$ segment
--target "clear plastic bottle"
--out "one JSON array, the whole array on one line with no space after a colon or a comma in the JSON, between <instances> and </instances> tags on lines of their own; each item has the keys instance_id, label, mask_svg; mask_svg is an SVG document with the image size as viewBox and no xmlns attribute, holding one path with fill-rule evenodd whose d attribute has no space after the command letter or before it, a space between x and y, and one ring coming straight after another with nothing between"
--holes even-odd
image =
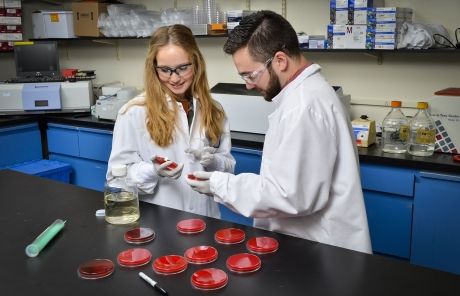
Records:
<instances>
[{"instance_id":1,"label":"clear plastic bottle","mask_svg":"<svg viewBox=\"0 0 460 296\"><path fill-rule=\"evenodd\" d=\"M104 195L105 219L108 223L115 224L128 224L137 221L140 217L138 194L137 187L129 183L126 177L127 173L127 169L126 165L114 165L112 168L112 172L113 178L107 181L105 185Z\"/></svg>"},{"instance_id":2,"label":"clear plastic bottle","mask_svg":"<svg viewBox=\"0 0 460 296\"><path fill-rule=\"evenodd\" d=\"M392 101L391 104L392 109L390 111L386 116L383 121L382 126L382 144L383 146L382 151L390 153L405 153L407 148L407 142L409 134L409 121L406 117L401 110L401 101Z\"/></svg>"},{"instance_id":3,"label":"clear plastic bottle","mask_svg":"<svg viewBox=\"0 0 460 296\"><path fill-rule=\"evenodd\" d=\"M418 156L429 156L433 154L435 146L435 140L436 130L435 125L428 111L428 103L424 102L418 102L417 105L418 110L417 112L410 122L410 135L407 150L410 154Z\"/></svg>"}]
</instances>

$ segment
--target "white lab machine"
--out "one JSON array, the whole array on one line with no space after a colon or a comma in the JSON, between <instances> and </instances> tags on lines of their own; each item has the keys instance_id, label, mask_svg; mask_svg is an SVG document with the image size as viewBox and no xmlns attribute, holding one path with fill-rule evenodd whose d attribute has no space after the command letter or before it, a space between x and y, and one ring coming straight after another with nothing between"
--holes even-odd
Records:
<instances>
[{"instance_id":1,"label":"white lab machine","mask_svg":"<svg viewBox=\"0 0 460 296\"><path fill-rule=\"evenodd\" d=\"M231 131L259 134L266 134L268 127L268 117L276 108L275 103L267 102L256 90L247 90L244 84L224 83L217 83L211 90L212 97L221 104L225 111L230 124ZM345 106L345 108L349 113L350 107L350 95L344 95L341 87L334 86L335 91L341 99Z\"/></svg>"},{"instance_id":2,"label":"white lab machine","mask_svg":"<svg viewBox=\"0 0 460 296\"><path fill-rule=\"evenodd\" d=\"M105 95L100 96L95 105L95 115L98 119L102 119L111 120L115 121L118 113L119 109L131 99L135 97L140 92L134 87L121 87L115 94L111 94Z\"/></svg>"},{"instance_id":3,"label":"white lab machine","mask_svg":"<svg viewBox=\"0 0 460 296\"><path fill-rule=\"evenodd\" d=\"M54 113L62 113L89 112L93 103L92 85L91 81L79 81L75 82L64 82L52 83L53 87L44 92L45 83L0 83L0 115L19 114Z\"/></svg>"}]
</instances>

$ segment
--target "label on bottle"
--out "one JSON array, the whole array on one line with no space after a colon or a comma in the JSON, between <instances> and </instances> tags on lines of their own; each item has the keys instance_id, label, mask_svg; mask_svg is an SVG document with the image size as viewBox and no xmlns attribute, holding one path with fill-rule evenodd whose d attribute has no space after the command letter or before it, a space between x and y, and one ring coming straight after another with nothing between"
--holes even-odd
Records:
<instances>
[{"instance_id":1,"label":"label on bottle","mask_svg":"<svg viewBox=\"0 0 460 296\"><path fill-rule=\"evenodd\" d=\"M409 125L400 125L399 135L399 139L402 141L407 141L409 137Z\"/></svg>"},{"instance_id":2,"label":"label on bottle","mask_svg":"<svg viewBox=\"0 0 460 296\"><path fill-rule=\"evenodd\" d=\"M417 129L415 142L419 144L431 144L435 143L435 136L436 132L435 129L431 129L422 128L418 129Z\"/></svg>"}]
</instances>

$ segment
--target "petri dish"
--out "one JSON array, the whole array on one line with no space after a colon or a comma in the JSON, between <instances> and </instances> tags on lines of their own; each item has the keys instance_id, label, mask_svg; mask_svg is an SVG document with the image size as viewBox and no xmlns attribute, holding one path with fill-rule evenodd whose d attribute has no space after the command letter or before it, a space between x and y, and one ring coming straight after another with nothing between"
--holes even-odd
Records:
<instances>
[{"instance_id":1,"label":"petri dish","mask_svg":"<svg viewBox=\"0 0 460 296\"><path fill-rule=\"evenodd\" d=\"M187 249L184 254L185 259L190 263L195 264L202 264L214 262L217 258L218 256L218 252L214 247L210 246L198 246Z\"/></svg>"},{"instance_id":2,"label":"petri dish","mask_svg":"<svg viewBox=\"0 0 460 296\"><path fill-rule=\"evenodd\" d=\"M192 274L191 278L191 282L194 287L201 290L216 290L222 288L226 286L228 282L228 278L227 274L223 270L215 268L207 268L205 269L198 270Z\"/></svg>"},{"instance_id":3,"label":"petri dish","mask_svg":"<svg viewBox=\"0 0 460 296\"><path fill-rule=\"evenodd\" d=\"M127 231L124 235L124 239L127 243L134 244L139 244L146 243L152 241L155 237L155 232L150 228L138 227Z\"/></svg>"},{"instance_id":4,"label":"petri dish","mask_svg":"<svg viewBox=\"0 0 460 296\"><path fill-rule=\"evenodd\" d=\"M201 219L184 219L186 220L182 220L177 223L176 228L180 233L187 234L192 234L199 233L205 230L206 226L206 223Z\"/></svg>"},{"instance_id":5,"label":"petri dish","mask_svg":"<svg viewBox=\"0 0 460 296\"><path fill-rule=\"evenodd\" d=\"M188 179L193 180L202 181L206 181L206 179L198 178L192 174L188 174L187 177Z\"/></svg>"},{"instance_id":6,"label":"petri dish","mask_svg":"<svg viewBox=\"0 0 460 296\"><path fill-rule=\"evenodd\" d=\"M221 229L216 232L214 236L216 242L222 244L236 244L244 241L245 239L245 233L243 230L235 228L224 228L226 229Z\"/></svg>"},{"instance_id":7,"label":"petri dish","mask_svg":"<svg viewBox=\"0 0 460 296\"><path fill-rule=\"evenodd\" d=\"M164 255L166 256L162 256L155 259L152 265L154 271L159 274L176 274L182 272L187 269L188 263L186 260L183 256L175 255Z\"/></svg>"},{"instance_id":8,"label":"petri dish","mask_svg":"<svg viewBox=\"0 0 460 296\"><path fill-rule=\"evenodd\" d=\"M142 248L132 248L123 251L118 254L117 259L119 265L125 267L137 267L145 265L149 263L152 257L152 255L150 251L146 249Z\"/></svg>"},{"instance_id":9,"label":"petri dish","mask_svg":"<svg viewBox=\"0 0 460 296\"><path fill-rule=\"evenodd\" d=\"M278 250L279 246L279 244L277 240L273 238L269 237L254 237L250 239L249 239L246 244L248 250L254 253L261 254L272 253Z\"/></svg>"},{"instance_id":10,"label":"petri dish","mask_svg":"<svg viewBox=\"0 0 460 296\"><path fill-rule=\"evenodd\" d=\"M107 259L92 259L81 264L78 268L78 274L81 278L86 279L99 279L107 277L113 273L115 268L114 264L111 260Z\"/></svg>"},{"instance_id":11,"label":"petri dish","mask_svg":"<svg viewBox=\"0 0 460 296\"><path fill-rule=\"evenodd\" d=\"M238 253L240 254L235 254L228 257L226 263L228 269L233 272L240 273L247 273L254 272L260 269L261 265L261 259L256 255L248 253Z\"/></svg>"}]
</instances>

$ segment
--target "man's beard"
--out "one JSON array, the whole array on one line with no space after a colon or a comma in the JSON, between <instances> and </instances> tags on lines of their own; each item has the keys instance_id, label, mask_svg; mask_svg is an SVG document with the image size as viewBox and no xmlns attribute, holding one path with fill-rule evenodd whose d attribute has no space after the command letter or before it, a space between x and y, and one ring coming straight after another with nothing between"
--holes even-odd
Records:
<instances>
[{"instance_id":1,"label":"man's beard","mask_svg":"<svg viewBox=\"0 0 460 296\"><path fill-rule=\"evenodd\" d=\"M273 98L279 94L282 88L281 87L278 77L271 67L268 69L270 77L267 88L263 93L265 94L263 96L266 101L271 102Z\"/></svg>"}]
</instances>

